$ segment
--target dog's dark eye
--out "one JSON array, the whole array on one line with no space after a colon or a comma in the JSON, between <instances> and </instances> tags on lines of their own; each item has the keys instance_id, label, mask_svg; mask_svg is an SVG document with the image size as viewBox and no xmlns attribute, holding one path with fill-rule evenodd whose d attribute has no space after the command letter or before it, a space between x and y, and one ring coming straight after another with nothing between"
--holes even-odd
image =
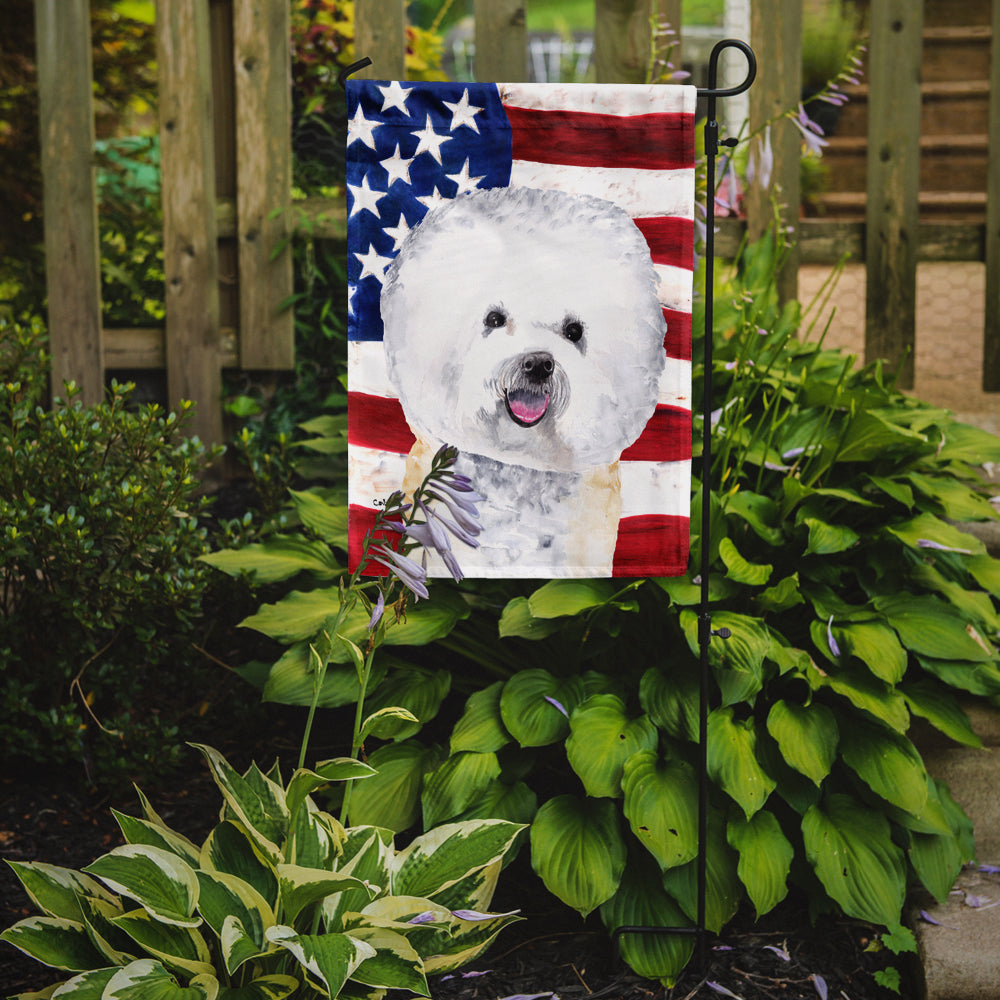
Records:
<instances>
[{"instance_id":1,"label":"dog's dark eye","mask_svg":"<svg viewBox=\"0 0 1000 1000\"><path fill-rule=\"evenodd\" d=\"M582 323L576 320L568 320L563 325L562 332L564 337L572 343L576 343L582 338L584 330Z\"/></svg>"},{"instance_id":2,"label":"dog's dark eye","mask_svg":"<svg viewBox=\"0 0 1000 1000\"><path fill-rule=\"evenodd\" d=\"M484 320L486 327L495 329L505 326L507 321L506 315L501 310L490 310L486 315Z\"/></svg>"}]
</instances>

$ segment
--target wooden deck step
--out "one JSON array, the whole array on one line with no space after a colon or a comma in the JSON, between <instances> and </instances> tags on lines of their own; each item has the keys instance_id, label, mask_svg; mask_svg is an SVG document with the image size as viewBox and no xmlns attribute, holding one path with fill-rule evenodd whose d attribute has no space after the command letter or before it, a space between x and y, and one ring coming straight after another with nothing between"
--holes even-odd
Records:
<instances>
[{"instance_id":1,"label":"wooden deck step","mask_svg":"<svg viewBox=\"0 0 1000 1000\"><path fill-rule=\"evenodd\" d=\"M921 135L948 135L960 123L963 133L988 132L988 122L990 87L988 79L978 80L941 80L922 83ZM865 83L846 89L849 101L843 108L837 128L837 136L867 135L869 86Z\"/></svg>"},{"instance_id":2,"label":"wooden deck step","mask_svg":"<svg viewBox=\"0 0 1000 1000\"><path fill-rule=\"evenodd\" d=\"M952 221L982 222L985 216L986 202L986 192L921 191L919 195L919 210L921 219L929 220L944 219ZM840 192L834 191L818 196L816 200L825 217L862 220L866 217L867 195L862 191L852 191Z\"/></svg>"}]
</instances>

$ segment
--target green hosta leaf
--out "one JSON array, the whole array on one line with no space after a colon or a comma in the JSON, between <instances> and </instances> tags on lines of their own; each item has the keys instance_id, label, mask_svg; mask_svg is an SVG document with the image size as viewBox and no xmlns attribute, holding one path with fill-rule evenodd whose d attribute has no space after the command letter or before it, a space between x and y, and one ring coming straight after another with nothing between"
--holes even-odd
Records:
<instances>
[{"instance_id":1,"label":"green hosta leaf","mask_svg":"<svg viewBox=\"0 0 1000 1000\"><path fill-rule=\"evenodd\" d=\"M617 588L608 580L562 579L550 581L534 592L528 599L529 610L534 618L546 619L579 614L590 609L604 605L614 596Z\"/></svg>"},{"instance_id":2,"label":"green hosta leaf","mask_svg":"<svg viewBox=\"0 0 1000 1000\"><path fill-rule=\"evenodd\" d=\"M252 543L235 550L223 550L206 554L199 559L232 576L249 575L255 584L268 584L289 579L300 573L308 573L320 580L329 580L344 572L326 543L308 540L299 536L272 535L264 543Z\"/></svg>"},{"instance_id":3,"label":"green hosta leaf","mask_svg":"<svg viewBox=\"0 0 1000 1000\"><path fill-rule=\"evenodd\" d=\"M676 739L692 741L697 741L699 729L699 680L696 671L683 662L675 662L669 673L658 667L651 667L642 676L639 689L639 704L657 726Z\"/></svg>"},{"instance_id":4,"label":"green hosta leaf","mask_svg":"<svg viewBox=\"0 0 1000 1000\"><path fill-rule=\"evenodd\" d=\"M931 542L935 545L975 555L985 554L985 546L983 542L929 513L923 513L902 523L887 526L886 530L910 547L916 549L924 548L921 543Z\"/></svg>"},{"instance_id":5,"label":"green hosta leaf","mask_svg":"<svg viewBox=\"0 0 1000 1000\"><path fill-rule=\"evenodd\" d=\"M803 819L802 828L807 858L827 892L841 907L848 916L890 926L899 923L905 892L905 867L901 850L892 842L889 823L882 814L843 794L832 794L822 803L810 808Z\"/></svg>"},{"instance_id":6,"label":"green hosta leaf","mask_svg":"<svg viewBox=\"0 0 1000 1000\"><path fill-rule=\"evenodd\" d=\"M498 681L476 692L468 698L462 717L456 723L451 736L450 747L452 754L461 751L494 752L509 743L512 738L503 725L500 709L500 697L503 686L503 681Z\"/></svg>"},{"instance_id":7,"label":"green hosta leaf","mask_svg":"<svg viewBox=\"0 0 1000 1000\"><path fill-rule=\"evenodd\" d=\"M808 543L804 554L828 555L842 552L852 547L858 540L860 536L852 529L845 525L833 525L815 518L806 517L803 521L808 529Z\"/></svg>"},{"instance_id":8,"label":"green hosta leaf","mask_svg":"<svg viewBox=\"0 0 1000 1000\"><path fill-rule=\"evenodd\" d=\"M955 661L941 660L930 657L918 656L917 660L923 669L949 686L977 695L986 696L1000 695L1000 670L995 664L987 662L975 663L968 661Z\"/></svg>"},{"instance_id":9,"label":"green hosta leaf","mask_svg":"<svg viewBox=\"0 0 1000 1000\"><path fill-rule=\"evenodd\" d=\"M351 937L365 942L375 948L375 955L363 961L351 975L352 980L369 986L387 989L403 989L422 996L430 996L421 957L403 935L385 928L360 926L351 930Z\"/></svg>"},{"instance_id":10,"label":"green hosta leaf","mask_svg":"<svg viewBox=\"0 0 1000 1000\"><path fill-rule=\"evenodd\" d=\"M136 901L154 918L164 923L184 927L195 927L202 921L195 913L199 892L198 880L191 866L171 852L141 844L128 844L114 849L88 866L85 871L98 877L113 891Z\"/></svg>"},{"instance_id":11,"label":"green hosta leaf","mask_svg":"<svg viewBox=\"0 0 1000 1000\"><path fill-rule=\"evenodd\" d=\"M841 442L836 458L837 462L859 462L868 461L879 457L892 447L925 444L927 439L917 432L911 431L880 416L869 410L859 412L855 416Z\"/></svg>"},{"instance_id":12,"label":"green hosta leaf","mask_svg":"<svg viewBox=\"0 0 1000 1000\"><path fill-rule=\"evenodd\" d=\"M185 987L180 986L174 976L155 960L140 959L117 971L108 982L102 995L102 1000L216 1000L219 994L219 982L210 974L198 975Z\"/></svg>"},{"instance_id":13,"label":"green hosta leaf","mask_svg":"<svg viewBox=\"0 0 1000 1000\"><path fill-rule=\"evenodd\" d=\"M612 933L619 927L649 926L658 927L688 927L691 923L678 905L663 889L654 866L637 857L630 859L617 890L611 898L601 905L600 914L606 928ZM657 980L670 988L691 958L694 946L694 935L625 933L619 938L620 955L638 975Z\"/></svg>"},{"instance_id":14,"label":"green hosta leaf","mask_svg":"<svg viewBox=\"0 0 1000 1000\"><path fill-rule=\"evenodd\" d=\"M906 477L917 489L921 493L939 505L944 516L953 521L993 520L997 515L988 500L966 485L949 476L927 476L917 473L909 473Z\"/></svg>"},{"instance_id":15,"label":"green hosta leaf","mask_svg":"<svg viewBox=\"0 0 1000 1000\"><path fill-rule=\"evenodd\" d=\"M214 779L228 806L249 832L267 858L275 863L280 856L279 845L287 832L288 815L283 788L266 778L255 784L237 773L217 751L205 745L192 744L203 753L209 764Z\"/></svg>"},{"instance_id":16,"label":"green hosta leaf","mask_svg":"<svg viewBox=\"0 0 1000 1000\"><path fill-rule=\"evenodd\" d=\"M706 853L706 890L705 927L717 934L735 913L745 893L737 873L737 855L727 844L725 823L721 814L712 811L708 819ZM662 877L664 888L679 904L686 915L692 920L697 920L698 898L697 859L684 865L667 870Z\"/></svg>"},{"instance_id":17,"label":"green hosta leaf","mask_svg":"<svg viewBox=\"0 0 1000 1000\"><path fill-rule=\"evenodd\" d=\"M751 586L762 586L767 583L773 570L773 564L756 564L748 562L739 552L735 544L727 536L719 541L719 554L727 569L727 576L735 582Z\"/></svg>"},{"instance_id":18,"label":"green hosta leaf","mask_svg":"<svg viewBox=\"0 0 1000 1000\"><path fill-rule=\"evenodd\" d=\"M976 748L981 747L983 742L973 729L970 720L951 691L930 680L904 682L900 689L911 712L925 719L950 738L963 745Z\"/></svg>"},{"instance_id":19,"label":"green hosta leaf","mask_svg":"<svg viewBox=\"0 0 1000 1000\"><path fill-rule=\"evenodd\" d=\"M312 704L315 694L316 675L311 662L309 642L301 642L291 645L271 667L263 684L262 700L283 704L308 706ZM356 702L360 691L357 674L353 666L342 666L330 663L323 677L316 707L333 708ZM368 686L375 688L385 676L388 657L382 656L375 659ZM345 648L344 643L337 643L333 655L342 655Z\"/></svg>"},{"instance_id":20,"label":"green hosta leaf","mask_svg":"<svg viewBox=\"0 0 1000 1000\"><path fill-rule=\"evenodd\" d=\"M145 910L138 909L113 918L112 923L123 931L147 952L171 968L180 970L189 975L209 975L213 973L210 953L203 937L199 932L191 928L162 923L149 915Z\"/></svg>"},{"instance_id":21,"label":"green hosta leaf","mask_svg":"<svg viewBox=\"0 0 1000 1000\"><path fill-rule=\"evenodd\" d=\"M817 787L829 773L835 760L839 736L836 720L832 711L824 705L814 702L806 706L778 699L773 705L768 715L767 726L768 731L778 744L783 758L791 767L810 778Z\"/></svg>"},{"instance_id":22,"label":"green hosta leaf","mask_svg":"<svg viewBox=\"0 0 1000 1000\"><path fill-rule=\"evenodd\" d=\"M771 646L770 634L762 622L749 616L728 612L715 612L712 616L713 632L727 627L731 633L729 637L713 636L708 648L708 657L723 695L723 704L728 705L752 700L763 684L763 665ZM697 614L686 610L681 613L680 620L693 655L700 656Z\"/></svg>"},{"instance_id":23,"label":"green hosta leaf","mask_svg":"<svg viewBox=\"0 0 1000 1000\"><path fill-rule=\"evenodd\" d=\"M784 533L782 528L779 508L772 498L745 490L740 490L725 499L725 510L727 515L733 515L743 520L764 541L770 546L777 547L781 545L784 539Z\"/></svg>"},{"instance_id":24,"label":"green hosta leaf","mask_svg":"<svg viewBox=\"0 0 1000 1000\"><path fill-rule=\"evenodd\" d=\"M856 707L868 712L899 732L905 732L909 724L909 714L901 694L883 682L872 676L868 670L848 666L839 668L834 673L824 674L812 666L807 673L807 680L814 689L825 687L848 700Z\"/></svg>"},{"instance_id":25,"label":"green hosta leaf","mask_svg":"<svg viewBox=\"0 0 1000 1000\"><path fill-rule=\"evenodd\" d=\"M849 737L841 742L840 752L845 762L874 792L906 812L918 814L922 811L927 798L927 775L920 756L909 739L900 734L854 718L851 723Z\"/></svg>"},{"instance_id":26,"label":"green hosta leaf","mask_svg":"<svg viewBox=\"0 0 1000 1000\"><path fill-rule=\"evenodd\" d=\"M870 475L864 477L877 488L894 500L908 509L912 509L914 503L913 490L904 483L890 478Z\"/></svg>"},{"instance_id":27,"label":"green hosta leaf","mask_svg":"<svg viewBox=\"0 0 1000 1000\"><path fill-rule=\"evenodd\" d=\"M267 936L270 942L289 951L314 980L321 984L332 997L338 996L343 986L363 961L375 957L376 951L371 945L347 934L337 933L318 935L299 935L289 926L278 925L268 929Z\"/></svg>"},{"instance_id":28,"label":"green hosta leaf","mask_svg":"<svg viewBox=\"0 0 1000 1000\"><path fill-rule=\"evenodd\" d=\"M245 985L238 987L223 988L219 994L218 1000L284 1000L292 995L300 984L299 980L287 975L274 974L260 977Z\"/></svg>"},{"instance_id":29,"label":"green hosta leaf","mask_svg":"<svg viewBox=\"0 0 1000 1000\"><path fill-rule=\"evenodd\" d=\"M893 630L877 622L860 622L834 626L833 633L843 652L855 656L866 664L873 675L891 685L897 684L906 672L907 654Z\"/></svg>"},{"instance_id":30,"label":"green hosta leaf","mask_svg":"<svg viewBox=\"0 0 1000 1000\"><path fill-rule=\"evenodd\" d=\"M692 582L689 577L655 577L650 581L664 591L670 598L673 604L683 607L699 604L701 599L701 584ZM733 595L739 589L737 584L724 576L716 574L709 577L709 601L714 602L721 601Z\"/></svg>"},{"instance_id":31,"label":"green hosta leaf","mask_svg":"<svg viewBox=\"0 0 1000 1000\"><path fill-rule=\"evenodd\" d=\"M797 572L789 576L785 577L775 585L764 590L754 598L757 607L763 612L769 612L776 613L787 610L800 604L804 603L805 599L800 591L799 576Z\"/></svg>"},{"instance_id":32,"label":"green hosta leaf","mask_svg":"<svg viewBox=\"0 0 1000 1000\"><path fill-rule=\"evenodd\" d=\"M776 784L758 763L756 753L757 738L753 718L738 722L733 717L733 708L713 709L708 718L708 773L712 780L738 803L748 818L761 808Z\"/></svg>"},{"instance_id":33,"label":"green hosta leaf","mask_svg":"<svg viewBox=\"0 0 1000 1000\"><path fill-rule=\"evenodd\" d=\"M232 875L249 884L273 907L277 904L277 876L271 863L255 844L244 826L230 821L223 821L211 832L202 847L199 868L211 872L219 872Z\"/></svg>"},{"instance_id":34,"label":"green hosta leaf","mask_svg":"<svg viewBox=\"0 0 1000 1000\"><path fill-rule=\"evenodd\" d=\"M904 646L918 654L944 660L964 660L982 662L996 658L995 651L977 630L952 608L932 596L884 595L874 598L875 607L885 615L889 623L897 632Z\"/></svg>"},{"instance_id":35,"label":"green hosta leaf","mask_svg":"<svg viewBox=\"0 0 1000 1000\"><path fill-rule=\"evenodd\" d=\"M548 799L540 808L532 825L530 837L532 865L550 892L585 916L612 896L618 888L626 864L626 847L622 838L615 803L605 799L580 799L567 794Z\"/></svg>"},{"instance_id":36,"label":"green hosta leaf","mask_svg":"<svg viewBox=\"0 0 1000 1000\"><path fill-rule=\"evenodd\" d=\"M238 921L240 934L236 937L249 940L253 949L251 955L244 955L235 960L232 947L224 948L228 972L232 975L243 961L265 950L264 930L275 924L275 918L271 906L251 885L233 876L222 873L199 871L198 876L200 886L199 911L211 928L224 943L224 926L228 920ZM228 936L234 936L231 929Z\"/></svg>"},{"instance_id":37,"label":"green hosta leaf","mask_svg":"<svg viewBox=\"0 0 1000 1000\"><path fill-rule=\"evenodd\" d=\"M366 717L359 732L359 738L364 741L370 736L385 740L391 739L398 734L402 738L412 735L422 726L419 718L406 708L395 706L378 709Z\"/></svg>"},{"instance_id":38,"label":"green hosta leaf","mask_svg":"<svg viewBox=\"0 0 1000 1000\"><path fill-rule=\"evenodd\" d=\"M505 727L522 746L544 746L563 739L569 731L569 716L584 697L582 681L578 676L560 680L544 669L529 669L517 673L505 683L500 700L501 716Z\"/></svg>"},{"instance_id":39,"label":"green hosta leaf","mask_svg":"<svg viewBox=\"0 0 1000 1000\"><path fill-rule=\"evenodd\" d=\"M66 918L35 916L20 921L0 933L0 940L7 942L43 964L62 970L79 971L105 966L105 960L94 947L83 924Z\"/></svg>"},{"instance_id":40,"label":"green hosta leaf","mask_svg":"<svg viewBox=\"0 0 1000 1000\"><path fill-rule=\"evenodd\" d=\"M620 798L623 766L628 758L638 750L654 750L658 741L658 733L655 725L646 715L630 720L626 715L624 702L615 695L593 695L574 710L570 722L571 733L566 742L566 753L569 764L580 778L588 795L596 797Z\"/></svg>"},{"instance_id":41,"label":"green hosta leaf","mask_svg":"<svg viewBox=\"0 0 1000 1000\"><path fill-rule=\"evenodd\" d=\"M509 601L501 614L498 633L501 638L518 637L533 640L543 639L563 629L565 624L557 620L536 618L532 615L527 597L516 597Z\"/></svg>"},{"instance_id":42,"label":"green hosta leaf","mask_svg":"<svg viewBox=\"0 0 1000 1000\"><path fill-rule=\"evenodd\" d=\"M334 505L329 503L319 494L313 490L299 491L290 489L289 493L295 510L303 524L327 543L346 550L348 545L348 517L349 509L347 505Z\"/></svg>"},{"instance_id":43,"label":"green hosta leaf","mask_svg":"<svg viewBox=\"0 0 1000 1000\"><path fill-rule=\"evenodd\" d=\"M755 908L758 919L781 901L788 894L787 880L795 850L783 833L775 815L762 809L749 820L739 816L730 821L727 828L727 838L730 846L739 852L737 872Z\"/></svg>"},{"instance_id":44,"label":"green hosta leaf","mask_svg":"<svg viewBox=\"0 0 1000 1000\"><path fill-rule=\"evenodd\" d=\"M84 917L78 897L89 896L113 903L115 899L97 880L74 870L38 862L7 861L36 907L48 916L65 918L74 921L79 921Z\"/></svg>"},{"instance_id":45,"label":"green hosta leaf","mask_svg":"<svg viewBox=\"0 0 1000 1000\"><path fill-rule=\"evenodd\" d=\"M500 779L492 782L485 788L477 799L456 818L460 820L495 818L502 819L515 823L527 825L531 823L537 811L538 806L536 794L523 782L519 781L510 785Z\"/></svg>"},{"instance_id":46,"label":"green hosta leaf","mask_svg":"<svg viewBox=\"0 0 1000 1000\"><path fill-rule=\"evenodd\" d=\"M413 825L420 816L420 797L425 773L437 765L439 758L437 752L414 741L406 741L381 747L369 756L369 762L377 772L375 776L360 783L352 789L350 804L350 818L352 825L370 825L400 832Z\"/></svg>"},{"instance_id":47,"label":"green hosta leaf","mask_svg":"<svg viewBox=\"0 0 1000 1000\"><path fill-rule=\"evenodd\" d=\"M380 738L400 741L416 734L422 725L435 717L444 698L450 689L452 675L447 671L411 667L393 671L373 692L366 702L366 708L373 712L388 708L402 708L411 713L415 721L386 719L381 722L378 734Z\"/></svg>"},{"instance_id":48,"label":"green hosta leaf","mask_svg":"<svg viewBox=\"0 0 1000 1000\"><path fill-rule=\"evenodd\" d=\"M1000 597L1000 560L988 555L981 555L971 558L964 559L965 568L972 574L978 584L991 594Z\"/></svg>"},{"instance_id":49,"label":"green hosta leaf","mask_svg":"<svg viewBox=\"0 0 1000 1000\"><path fill-rule=\"evenodd\" d=\"M392 893L419 896L433 899L448 888L468 876L501 860L511 846L522 826L501 820L477 820L443 825L418 836L394 858L392 878Z\"/></svg>"},{"instance_id":50,"label":"green hosta leaf","mask_svg":"<svg viewBox=\"0 0 1000 1000\"><path fill-rule=\"evenodd\" d=\"M293 922L305 907L324 899L328 896L350 889L368 890L363 882L355 877L338 872L321 870L280 863L277 867L281 897L283 917Z\"/></svg>"},{"instance_id":51,"label":"green hosta leaf","mask_svg":"<svg viewBox=\"0 0 1000 1000\"><path fill-rule=\"evenodd\" d=\"M500 774L501 769L495 753L462 752L451 756L436 770L426 776L421 800L423 811L424 827L429 828L456 817L471 805Z\"/></svg>"},{"instance_id":52,"label":"green hosta leaf","mask_svg":"<svg viewBox=\"0 0 1000 1000\"><path fill-rule=\"evenodd\" d=\"M964 862L963 854L956 836L952 834L931 834L915 832L910 834L909 859L921 882L939 903L945 903Z\"/></svg>"},{"instance_id":53,"label":"green hosta leaf","mask_svg":"<svg viewBox=\"0 0 1000 1000\"><path fill-rule=\"evenodd\" d=\"M686 863L696 856L698 850L697 781L689 765L677 760L660 760L653 750L645 750L634 754L625 763L622 784L624 795L623 811L635 836L656 860L662 870Z\"/></svg>"},{"instance_id":54,"label":"green hosta leaf","mask_svg":"<svg viewBox=\"0 0 1000 1000\"><path fill-rule=\"evenodd\" d=\"M155 847L171 852L192 866L197 865L200 851L188 838L158 823L129 816L112 809L113 814L127 842L131 844L143 844Z\"/></svg>"},{"instance_id":55,"label":"green hosta leaf","mask_svg":"<svg viewBox=\"0 0 1000 1000\"><path fill-rule=\"evenodd\" d=\"M936 456L940 462L958 461L977 466L985 462L1000 462L1000 446L996 435L980 428L950 420L944 434L944 440Z\"/></svg>"},{"instance_id":56,"label":"green hosta leaf","mask_svg":"<svg viewBox=\"0 0 1000 1000\"><path fill-rule=\"evenodd\" d=\"M966 585L960 584L948 579L933 566L926 562L914 567L910 579L919 586L913 589L924 589L935 592L967 618L982 627L989 633L995 635L1000 631L1000 615L998 615L991 595L982 591L969 589Z\"/></svg>"}]
</instances>

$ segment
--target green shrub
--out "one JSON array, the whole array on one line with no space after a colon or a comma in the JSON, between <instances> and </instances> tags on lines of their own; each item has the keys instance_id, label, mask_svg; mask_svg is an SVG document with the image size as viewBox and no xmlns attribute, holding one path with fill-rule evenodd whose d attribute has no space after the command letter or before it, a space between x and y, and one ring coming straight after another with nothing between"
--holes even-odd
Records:
<instances>
[{"instance_id":1,"label":"green shrub","mask_svg":"<svg viewBox=\"0 0 1000 1000\"><path fill-rule=\"evenodd\" d=\"M3 675L0 732L5 758L64 763L82 757L91 768L114 770L149 754L175 753L176 735L166 717L157 713L157 686L180 674L191 659L186 641L197 622L207 574L196 558L207 550L206 533L197 520L204 503L193 499L208 454L202 444L184 433L188 404L175 416L152 406L129 408L130 386L113 385L104 403L83 407L72 384L51 409L43 408L45 365L40 326L0 323L0 587L0 669Z\"/></svg>"}]
</instances>

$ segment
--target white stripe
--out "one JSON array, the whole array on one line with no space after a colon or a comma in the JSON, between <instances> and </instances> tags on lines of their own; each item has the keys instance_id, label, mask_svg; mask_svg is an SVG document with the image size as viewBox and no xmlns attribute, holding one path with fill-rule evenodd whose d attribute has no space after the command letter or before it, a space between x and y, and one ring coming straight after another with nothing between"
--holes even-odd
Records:
<instances>
[{"instance_id":1,"label":"white stripe","mask_svg":"<svg viewBox=\"0 0 1000 1000\"><path fill-rule=\"evenodd\" d=\"M382 341L348 341L347 369L349 390L387 398L398 398L395 390L389 381Z\"/></svg>"},{"instance_id":2,"label":"white stripe","mask_svg":"<svg viewBox=\"0 0 1000 1000\"><path fill-rule=\"evenodd\" d=\"M385 501L392 493L401 489L405 475L407 456L352 444L348 448L349 469L348 504L369 508L375 507L375 501Z\"/></svg>"},{"instance_id":3,"label":"white stripe","mask_svg":"<svg viewBox=\"0 0 1000 1000\"><path fill-rule=\"evenodd\" d=\"M497 85L502 104L533 110L553 110L620 115L632 115L658 113L695 113L697 90L691 86L664 85L580 84L544 84L502 83Z\"/></svg>"},{"instance_id":4,"label":"white stripe","mask_svg":"<svg viewBox=\"0 0 1000 1000\"><path fill-rule=\"evenodd\" d=\"M658 279L657 296L662 306L682 312L691 313L693 300L692 295L693 289L692 272L687 269L664 264L653 264Z\"/></svg>"},{"instance_id":5,"label":"white stripe","mask_svg":"<svg viewBox=\"0 0 1000 1000\"><path fill-rule=\"evenodd\" d=\"M634 218L645 216L674 216L690 220L694 219L694 170L686 168L675 170L644 170L627 168L586 167L513 160L509 187L523 187L558 190L579 195L589 195L611 201L624 209Z\"/></svg>"},{"instance_id":6,"label":"white stripe","mask_svg":"<svg viewBox=\"0 0 1000 1000\"><path fill-rule=\"evenodd\" d=\"M691 490L690 459L671 462L622 461L619 466L621 481L622 517L657 514L689 517Z\"/></svg>"},{"instance_id":7,"label":"white stripe","mask_svg":"<svg viewBox=\"0 0 1000 1000\"><path fill-rule=\"evenodd\" d=\"M658 403L662 405L668 405L691 410L691 362L687 360L668 358L666 366L659 380Z\"/></svg>"}]
</instances>

